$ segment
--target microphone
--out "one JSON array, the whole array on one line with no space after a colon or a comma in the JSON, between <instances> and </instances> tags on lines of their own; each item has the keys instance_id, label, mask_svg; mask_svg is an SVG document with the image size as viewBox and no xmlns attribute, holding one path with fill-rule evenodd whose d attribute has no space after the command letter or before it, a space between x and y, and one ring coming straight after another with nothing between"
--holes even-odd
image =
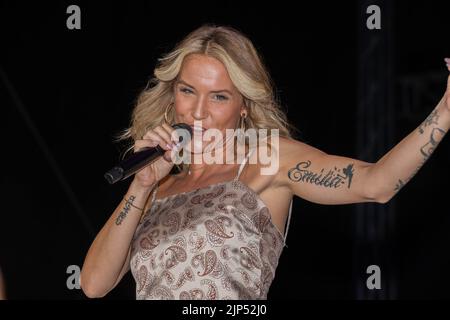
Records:
<instances>
[{"instance_id":1,"label":"microphone","mask_svg":"<svg viewBox=\"0 0 450 320\"><path fill-rule=\"evenodd\" d=\"M161 156L163 156L166 151L158 145L155 147L146 147L134 153L126 159L122 160L119 164L115 166L104 174L105 179L111 184L113 184L117 182L125 179L132 175ZM179 123L172 126L175 129L183 129L188 131L190 136L192 136L192 128L188 125L183 123ZM186 143L186 141L183 142L183 135L180 133L179 142Z\"/></svg>"}]
</instances>

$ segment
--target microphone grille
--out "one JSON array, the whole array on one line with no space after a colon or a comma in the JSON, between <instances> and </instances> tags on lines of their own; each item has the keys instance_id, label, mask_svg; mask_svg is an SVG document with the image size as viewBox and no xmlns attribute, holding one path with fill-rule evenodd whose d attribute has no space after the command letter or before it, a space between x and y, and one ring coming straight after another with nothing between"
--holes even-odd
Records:
<instances>
[{"instance_id":1,"label":"microphone grille","mask_svg":"<svg viewBox=\"0 0 450 320\"><path fill-rule=\"evenodd\" d=\"M181 123L176 123L178 124L174 124L172 127L176 129L178 128L182 129L186 129L192 136L192 130L191 126L187 125L189 124Z\"/></svg>"},{"instance_id":2,"label":"microphone grille","mask_svg":"<svg viewBox=\"0 0 450 320\"><path fill-rule=\"evenodd\" d=\"M193 134L191 126L188 125L184 123L178 123L171 126L175 129L184 129L188 131L191 137L192 137L192 133ZM181 143L183 138L181 135L180 137L180 141Z\"/></svg>"}]
</instances>

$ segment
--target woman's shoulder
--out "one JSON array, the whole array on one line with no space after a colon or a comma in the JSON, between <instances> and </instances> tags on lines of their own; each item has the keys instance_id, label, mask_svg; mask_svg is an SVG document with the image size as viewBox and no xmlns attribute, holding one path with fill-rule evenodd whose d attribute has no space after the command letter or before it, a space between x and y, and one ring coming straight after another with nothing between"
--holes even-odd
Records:
<instances>
[{"instance_id":1,"label":"woman's shoulder","mask_svg":"<svg viewBox=\"0 0 450 320\"><path fill-rule=\"evenodd\" d=\"M297 140L293 138L286 137L270 138L267 137L259 141L251 156L252 163L257 163L261 166L267 165L267 158L264 162L264 153L265 153L272 157L271 162L276 157L281 165L287 162L291 162L293 159L297 158L299 154L306 155L316 149L304 142Z\"/></svg>"},{"instance_id":2,"label":"woman's shoulder","mask_svg":"<svg viewBox=\"0 0 450 320\"><path fill-rule=\"evenodd\" d=\"M311 147L311 146L304 142L297 140L293 138L283 137L279 137L279 144L281 152L286 152L299 151L297 150L302 149L306 150Z\"/></svg>"},{"instance_id":3,"label":"woman's shoulder","mask_svg":"<svg viewBox=\"0 0 450 320\"><path fill-rule=\"evenodd\" d=\"M269 136L263 137L258 139L257 147L259 148L263 146L268 145L277 149L281 152L288 152L293 150L297 150L299 148L307 148L311 147L306 143L291 137L279 136ZM253 145L256 146L256 144Z\"/></svg>"}]
</instances>

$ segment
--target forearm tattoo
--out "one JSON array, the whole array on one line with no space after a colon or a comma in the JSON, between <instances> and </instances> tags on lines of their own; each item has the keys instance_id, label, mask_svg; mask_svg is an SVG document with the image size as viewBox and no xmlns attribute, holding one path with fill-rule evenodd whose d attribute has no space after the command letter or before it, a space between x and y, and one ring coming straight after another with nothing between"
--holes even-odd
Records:
<instances>
[{"instance_id":1,"label":"forearm tattoo","mask_svg":"<svg viewBox=\"0 0 450 320\"><path fill-rule=\"evenodd\" d=\"M437 146L442 138L446 133L445 131L439 128L436 127L432 129L428 142L425 144L420 148L420 152L423 156L423 160L416 169L413 173L408 179L408 181L412 179L417 173L429 158L434 151Z\"/></svg>"},{"instance_id":2,"label":"forearm tattoo","mask_svg":"<svg viewBox=\"0 0 450 320\"><path fill-rule=\"evenodd\" d=\"M116 219L116 225L120 225L126 217L128 213L131 208L132 204L135 199L135 196L131 195L128 200L126 198L125 201L125 205L121 212L119 214Z\"/></svg>"},{"instance_id":3,"label":"forearm tattoo","mask_svg":"<svg viewBox=\"0 0 450 320\"><path fill-rule=\"evenodd\" d=\"M417 173L429 158L432 154L446 133L446 131L438 127L434 127L431 131L428 141L420 148L420 152L423 158L419 165L409 178L404 183L400 178L394 190L394 191L398 191L416 175ZM433 124L437 124L437 121L439 117L437 111L433 111L427 119L423 122L419 128L419 133L422 134L423 132L423 127Z\"/></svg>"},{"instance_id":4,"label":"forearm tattoo","mask_svg":"<svg viewBox=\"0 0 450 320\"><path fill-rule=\"evenodd\" d=\"M437 146L445 134L446 132L442 129L435 127L431 132L429 139L429 140L426 144L421 147L420 151L424 158L424 162L428 160L428 159L434 151Z\"/></svg>"},{"instance_id":5,"label":"forearm tattoo","mask_svg":"<svg viewBox=\"0 0 450 320\"><path fill-rule=\"evenodd\" d=\"M433 124L438 124L439 115L437 111L438 110L433 110L431 113L423 122L419 127L418 129L420 134L423 134L424 132L424 128Z\"/></svg>"},{"instance_id":6,"label":"forearm tattoo","mask_svg":"<svg viewBox=\"0 0 450 320\"><path fill-rule=\"evenodd\" d=\"M289 179L295 182L300 182L309 183L328 188L338 188L347 182L347 188L350 188L353 176L354 169L353 168L353 164L349 164L346 168L338 169L336 168L329 170L325 173L325 169L321 169L319 173L308 170L311 164L310 160L303 162L299 162L296 166L292 168L288 171L288 175Z\"/></svg>"},{"instance_id":7,"label":"forearm tattoo","mask_svg":"<svg viewBox=\"0 0 450 320\"><path fill-rule=\"evenodd\" d=\"M412 179L417 173L429 158L434 151L437 146L442 138L446 133L444 130L436 127L431 131L430 136L428 142L421 147L420 150L421 155L423 156L423 160L416 169L413 173L408 179L408 181Z\"/></svg>"}]
</instances>

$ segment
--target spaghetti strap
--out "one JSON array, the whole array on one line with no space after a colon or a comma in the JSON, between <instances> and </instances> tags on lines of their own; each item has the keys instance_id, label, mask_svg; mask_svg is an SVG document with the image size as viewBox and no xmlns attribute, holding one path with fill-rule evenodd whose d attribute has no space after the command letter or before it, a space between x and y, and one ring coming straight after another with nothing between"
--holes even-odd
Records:
<instances>
[{"instance_id":1,"label":"spaghetti strap","mask_svg":"<svg viewBox=\"0 0 450 320\"><path fill-rule=\"evenodd\" d=\"M285 246L287 247L286 242L288 234L290 223L292 210L293 202L293 197L290 202L289 211L287 222L285 230L284 239Z\"/></svg>"},{"instance_id":2,"label":"spaghetti strap","mask_svg":"<svg viewBox=\"0 0 450 320\"><path fill-rule=\"evenodd\" d=\"M238 172L234 180L239 180L240 175L242 172L245 165L247 161L255 150L256 150L256 146L255 148L251 149L240 165Z\"/></svg>"},{"instance_id":3,"label":"spaghetti strap","mask_svg":"<svg viewBox=\"0 0 450 320\"><path fill-rule=\"evenodd\" d=\"M286 242L289 229L292 211L293 203L293 197L290 202L289 209L288 217L287 219L286 226L284 234L284 246L286 246L287 248ZM240 175L242 172L248 159L250 158L253 153L257 148L255 147L250 150L247 155L242 162L240 166L237 174L234 180L239 180ZM282 233L280 232L279 232L280 234Z\"/></svg>"}]
</instances>

